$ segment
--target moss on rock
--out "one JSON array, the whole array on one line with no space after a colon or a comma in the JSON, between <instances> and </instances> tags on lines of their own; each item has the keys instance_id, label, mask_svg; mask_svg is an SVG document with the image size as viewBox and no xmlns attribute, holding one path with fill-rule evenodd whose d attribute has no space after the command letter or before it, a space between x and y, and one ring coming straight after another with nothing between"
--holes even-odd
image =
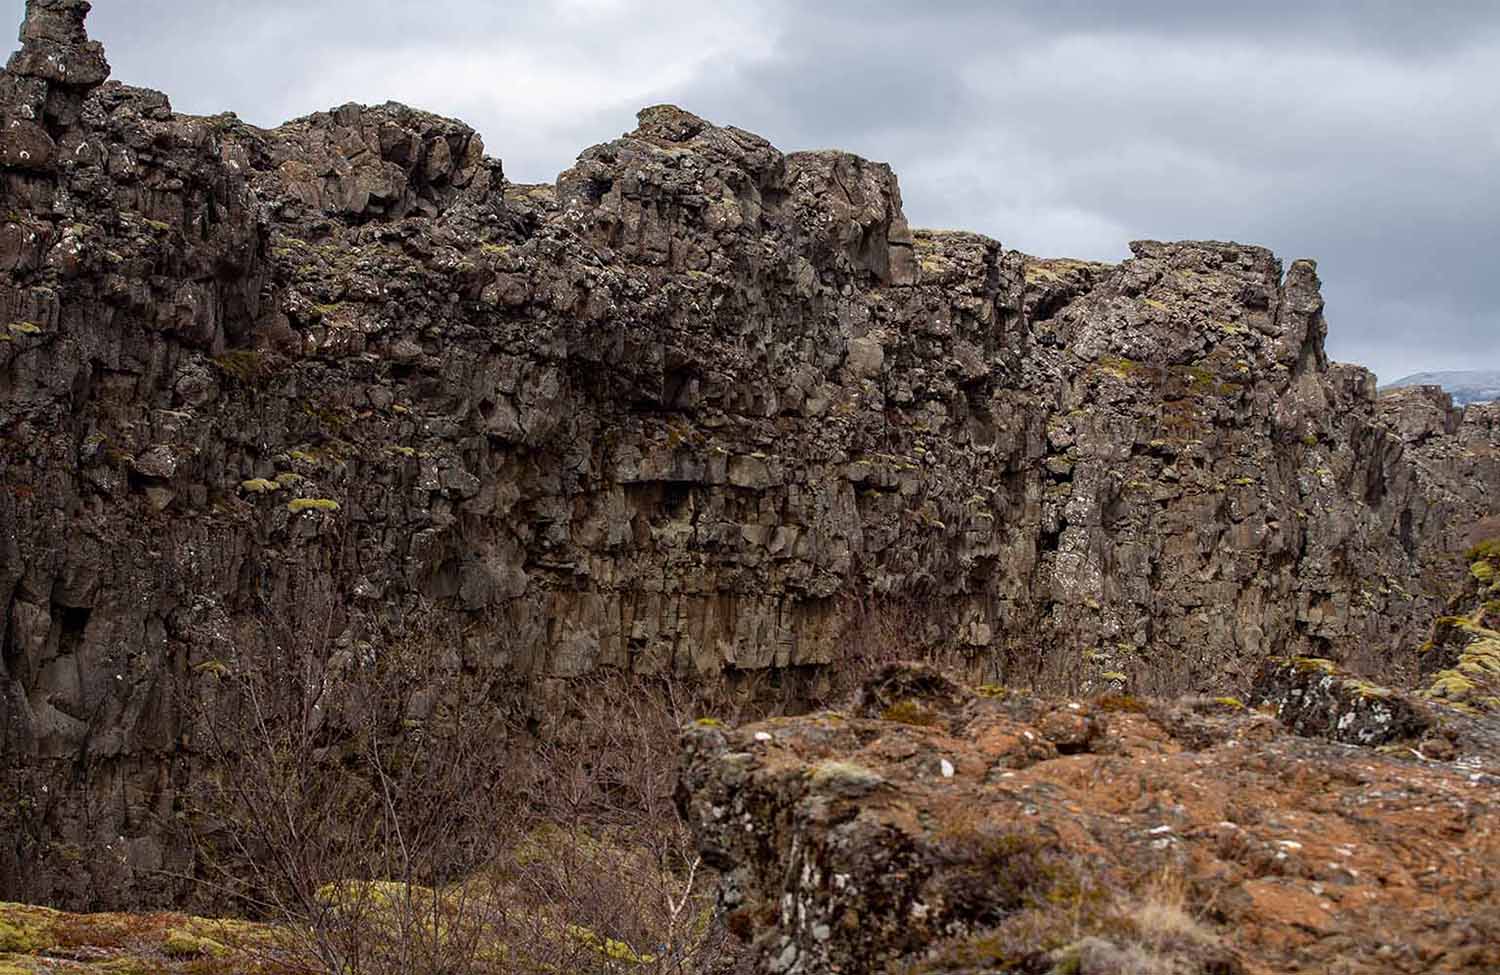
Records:
<instances>
[{"instance_id":1,"label":"moss on rock","mask_svg":"<svg viewBox=\"0 0 1500 975\"><path fill-rule=\"evenodd\" d=\"M295 514L308 511L335 512L340 510L340 504L332 499L314 498L297 498L287 503L288 510Z\"/></svg>"}]
</instances>

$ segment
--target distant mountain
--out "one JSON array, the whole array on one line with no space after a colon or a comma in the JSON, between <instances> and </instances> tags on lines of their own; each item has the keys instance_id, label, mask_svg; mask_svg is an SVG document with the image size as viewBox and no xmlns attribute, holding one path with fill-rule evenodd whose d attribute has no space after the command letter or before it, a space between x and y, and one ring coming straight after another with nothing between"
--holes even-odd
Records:
<instances>
[{"instance_id":1,"label":"distant mountain","mask_svg":"<svg viewBox=\"0 0 1500 975\"><path fill-rule=\"evenodd\" d=\"M1439 385L1452 396L1455 404L1460 405L1500 400L1500 370L1483 370L1479 371L1448 371L1417 373L1385 385L1383 389L1419 385Z\"/></svg>"}]
</instances>

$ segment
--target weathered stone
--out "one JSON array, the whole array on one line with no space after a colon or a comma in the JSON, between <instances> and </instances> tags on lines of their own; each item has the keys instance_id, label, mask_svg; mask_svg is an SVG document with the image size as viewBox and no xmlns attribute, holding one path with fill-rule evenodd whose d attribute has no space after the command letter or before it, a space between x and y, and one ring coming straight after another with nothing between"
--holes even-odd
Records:
<instances>
[{"instance_id":1,"label":"weathered stone","mask_svg":"<svg viewBox=\"0 0 1500 975\"><path fill-rule=\"evenodd\" d=\"M6 70L19 75L39 78L58 85L76 88L87 88L103 83L111 73L102 45L87 38L84 21L92 5L86 0L26 0L26 17L20 32L21 48L10 60Z\"/></svg>"},{"instance_id":2,"label":"weathered stone","mask_svg":"<svg viewBox=\"0 0 1500 975\"><path fill-rule=\"evenodd\" d=\"M1330 661L1313 658L1292 658L1267 661L1252 690L1252 700L1275 708L1276 716L1289 728L1299 734L1362 745L1377 745L1400 739L1415 739L1436 722L1430 713L1406 695L1340 672Z\"/></svg>"},{"instance_id":3,"label":"weathered stone","mask_svg":"<svg viewBox=\"0 0 1500 975\"><path fill-rule=\"evenodd\" d=\"M1362 749L1289 734L1277 721L1232 699L1197 699L1178 704L1119 695L1049 702L1023 692L969 692L925 668L891 667L864 689L860 702L907 701L932 717L913 723L906 712L881 718L861 703L854 713L826 712L734 728L693 724L684 729L678 801L706 860L721 872L720 906L750 946L756 971L784 975L821 973L1162 972L1389 972L1396 945L1411 968L1480 975L1500 964L1491 870L1499 851L1500 724L1452 713L1443 739L1419 743L1411 723L1384 726L1399 749ZM1086 726L1089 734L1064 734L1073 747L1018 760L1017 745ZM1453 760L1433 761L1442 745Z\"/></svg>"}]
</instances>

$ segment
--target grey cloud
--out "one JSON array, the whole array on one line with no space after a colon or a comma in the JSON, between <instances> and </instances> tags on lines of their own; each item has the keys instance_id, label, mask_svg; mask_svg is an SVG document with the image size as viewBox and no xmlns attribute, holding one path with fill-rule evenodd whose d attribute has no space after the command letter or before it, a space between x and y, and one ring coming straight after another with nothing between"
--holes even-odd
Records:
<instances>
[{"instance_id":1,"label":"grey cloud","mask_svg":"<svg viewBox=\"0 0 1500 975\"><path fill-rule=\"evenodd\" d=\"M1500 333L1493 310L1500 225L1500 12L1493 4L1263 0L1255 4L1095 0L955 0L926 4L742 0L698 6L686 0L429 0L327 0L315 5L287 0L97 0L91 28L109 49L117 78L167 90L181 111L233 110L263 126L345 101L406 100L475 124L515 180L548 180L583 148L630 128L636 107L671 100L708 117L760 132L785 149L837 146L894 164L914 223L979 230L1028 251L1118 260L1132 237L1213 237L1265 243L1286 257L1318 257L1329 303L1331 354L1370 365L1386 378L1420 369L1500 365ZM0 4L19 23L20 0Z\"/></svg>"}]
</instances>

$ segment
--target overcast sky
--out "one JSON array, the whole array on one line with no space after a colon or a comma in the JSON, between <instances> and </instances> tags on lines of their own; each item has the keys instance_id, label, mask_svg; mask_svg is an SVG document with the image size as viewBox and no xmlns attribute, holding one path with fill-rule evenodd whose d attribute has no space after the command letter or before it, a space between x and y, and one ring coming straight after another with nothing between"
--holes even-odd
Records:
<instances>
[{"instance_id":1,"label":"overcast sky","mask_svg":"<svg viewBox=\"0 0 1500 975\"><path fill-rule=\"evenodd\" d=\"M1284 258L1315 257L1325 281L1332 357L1367 364L1387 380L1418 370L1500 367L1500 3L1146 0L965 0L889 3L876 0L429 0L95 0L91 34L105 43L117 79L168 91L178 111L230 111L264 126L346 102L397 100L463 119L477 128L512 180L549 181L585 147L633 128L635 109L662 101L760 133L784 150L841 147L895 166L913 225L978 230L1036 255L1120 260L1131 238L1213 238L1267 244ZM21 19L22 0L0 0L14 23Z\"/></svg>"}]
</instances>

